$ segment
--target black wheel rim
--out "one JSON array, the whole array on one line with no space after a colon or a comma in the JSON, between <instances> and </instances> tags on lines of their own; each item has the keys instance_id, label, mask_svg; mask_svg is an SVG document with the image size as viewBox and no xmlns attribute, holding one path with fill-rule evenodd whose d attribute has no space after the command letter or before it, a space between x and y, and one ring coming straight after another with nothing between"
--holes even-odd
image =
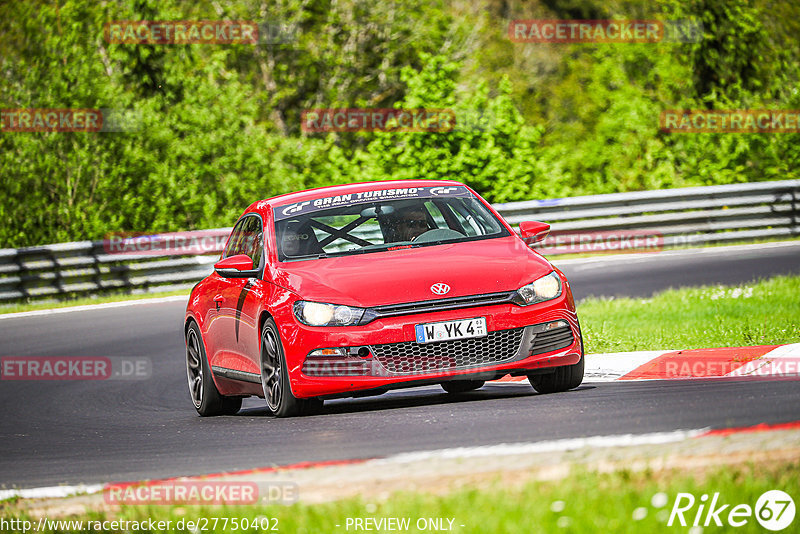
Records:
<instances>
[{"instance_id":1,"label":"black wheel rim","mask_svg":"<svg viewBox=\"0 0 800 534\"><path fill-rule=\"evenodd\" d=\"M274 332L270 328L265 328L262 334L261 344L262 346L261 355L261 370L262 384L267 405L270 410L274 412L278 410L282 396L282 389L281 382L282 374L281 361L277 338Z\"/></svg>"},{"instance_id":2,"label":"black wheel rim","mask_svg":"<svg viewBox=\"0 0 800 534\"><path fill-rule=\"evenodd\" d=\"M203 399L203 382L202 359L202 354L200 350L199 340L194 329L189 329L187 336L187 375L190 394L195 407L199 408Z\"/></svg>"}]
</instances>

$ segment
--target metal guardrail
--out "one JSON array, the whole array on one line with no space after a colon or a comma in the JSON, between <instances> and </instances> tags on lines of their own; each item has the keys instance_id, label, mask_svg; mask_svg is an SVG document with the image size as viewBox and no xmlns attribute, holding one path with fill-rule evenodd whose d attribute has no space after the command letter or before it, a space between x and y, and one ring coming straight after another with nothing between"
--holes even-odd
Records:
<instances>
[{"instance_id":1,"label":"metal guardrail","mask_svg":"<svg viewBox=\"0 0 800 534\"><path fill-rule=\"evenodd\" d=\"M184 255L180 256L161 254L156 251L143 255L128 253L115 253L108 241L82 241L16 249L0 249L0 302L86 294L98 294L116 290L134 294L140 294L188 289L210 273L219 253L212 251L213 255ZM222 228L203 232L203 237L226 239L232 228Z\"/></svg>"},{"instance_id":2,"label":"metal guardrail","mask_svg":"<svg viewBox=\"0 0 800 534\"><path fill-rule=\"evenodd\" d=\"M659 236L665 248L682 246L798 236L800 232L800 180L788 180L610 194L498 204L494 206L510 224L514 225L525 220L540 220L551 224L551 234L566 234L571 232L634 230Z\"/></svg>"},{"instance_id":3,"label":"metal guardrail","mask_svg":"<svg viewBox=\"0 0 800 534\"><path fill-rule=\"evenodd\" d=\"M497 204L495 208L512 226L529 219L551 223L553 236L590 232L636 231L659 236L661 246L668 247L798 236L800 232L800 180L778 181L587 196ZM85 294L96 294L116 290L134 294L188 289L210 273L218 254L179 256L154 253L146 255L118 253L104 241L83 241L17 249L0 249L0 302ZM204 237L224 241L231 228L202 231ZM550 250L550 254L574 251L567 248Z\"/></svg>"}]
</instances>

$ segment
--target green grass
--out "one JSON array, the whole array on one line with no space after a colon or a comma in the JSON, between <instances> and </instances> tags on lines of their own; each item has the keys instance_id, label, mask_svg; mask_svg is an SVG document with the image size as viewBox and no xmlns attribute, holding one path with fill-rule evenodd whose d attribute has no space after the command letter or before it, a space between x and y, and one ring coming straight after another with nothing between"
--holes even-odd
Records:
<instances>
[{"instance_id":1,"label":"green grass","mask_svg":"<svg viewBox=\"0 0 800 534\"><path fill-rule=\"evenodd\" d=\"M676 470L661 472L634 472L626 470L603 474L576 469L564 480L546 482L535 481L515 487L499 483L480 488L459 489L443 496L435 496L423 493L395 493L382 503L369 497L352 498L330 503L313 505L198 507L178 506L126 507L112 518L96 512L79 518L85 520L121 519L134 520L172 520L172 528L161 531L174 533L176 521L208 518L208 532L238 532L233 528L222 529L222 518L251 519L261 517L277 519L277 531L284 533L319 533L354 532L353 526L346 530L347 518L409 518L412 526L407 532L420 532L414 526L420 518L454 518L452 533L587 533L598 532L623 533L686 532L694 519L701 494L720 493L718 505L731 504L720 518L724 522L730 509L739 503L753 507L761 494L771 489L780 489L797 498L800 478L800 461L789 463L719 467L693 474ZM678 492L692 493L698 501L684 516L689 526L666 525ZM39 517L28 517L12 504L2 510L2 518L26 518L36 522ZM734 530L741 533L766 532L751 516L747 524ZM723 523L723 528L711 526L707 531L722 532L732 528ZM216 529L210 528L214 517L219 518ZM255 528L243 532L262 532Z\"/></svg>"},{"instance_id":2,"label":"green grass","mask_svg":"<svg viewBox=\"0 0 800 534\"><path fill-rule=\"evenodd\" d=\"M598 353L643 350L706 348L729 346L765 345L800 342L800 276L781 276L757 282L732 286L709 286L665 291L647 299L621 298L594 298L581 301L578 307L587 353Z\"/></svg>"},{"instance_id":3,"label":"green grass","mask_svg":"<svg viewBox=\"0 0 800 534\"><path fill-rule=\"evenodd\" d=\"M12 313L47 309L64 308L77 306L146 299L159 298L163 297L185 295L188 299L189 289L160 293L142 294L132 295L128 293L122 294L116 294L93 297L81 297L68 300L52 301L54 300L36 302L18 303L0 306L0 314Z\"/></svg>"}]
</instances>

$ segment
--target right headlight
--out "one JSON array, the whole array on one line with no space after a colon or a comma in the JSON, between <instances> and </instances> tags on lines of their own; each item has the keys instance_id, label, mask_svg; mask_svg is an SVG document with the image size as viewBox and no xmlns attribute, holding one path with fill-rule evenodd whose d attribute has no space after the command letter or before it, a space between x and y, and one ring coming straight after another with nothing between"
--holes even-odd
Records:
<instances>
[{"instance_id":1,"label":"right headlight","mask_svg":"<svg viewBox=\"0 0 800 534\"><path fill-rule=\"evenodd\" d=\"M561 295L562 289L562 285L560 277L554 271L518 289L514 298L514 302L520 305L529 305L553 299Z\"/></svg>"},{"instance_id":2,"label":"right headlight","mask_svg":"<svg viewBox=\"0 0 800 534\"><path fill-rule=\"evenodd\" d=\"M350 326L359 324L366 310L362 308L325 303L302 301L296 301L293 307L294 313L298 320L304 324L311 326Z\"/></svg>"}]
</instances>

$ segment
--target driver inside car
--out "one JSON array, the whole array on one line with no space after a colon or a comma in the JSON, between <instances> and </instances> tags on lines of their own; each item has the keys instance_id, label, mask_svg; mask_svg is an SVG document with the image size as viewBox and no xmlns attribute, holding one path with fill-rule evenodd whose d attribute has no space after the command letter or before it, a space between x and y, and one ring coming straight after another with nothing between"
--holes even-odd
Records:
<instances>
[{"instance_id":1,"label":"driver inside car","mask_svg":"<svg viewBox=\"0 0 800 534\"><path fill-rule=\"evenodd\" d=\"M289 220L285 225L280 235L280 249L284 256L289 258L302 256L312 254L318 254L323 252L309 224L294 220Z\"/></svg>"},{"instance_id":2,"label":"driver inside car","mask_svg":"<svg viewBox=\"0 0 800 534\"><path fill-rule=\"evenodd\" d=\"M394 226L395 226L398 240L403 241L411 241L431 229L428 223L426 212L422 206L418 205L414 205L396 211L393 217Z\"/></svg>"}]
</instances>

